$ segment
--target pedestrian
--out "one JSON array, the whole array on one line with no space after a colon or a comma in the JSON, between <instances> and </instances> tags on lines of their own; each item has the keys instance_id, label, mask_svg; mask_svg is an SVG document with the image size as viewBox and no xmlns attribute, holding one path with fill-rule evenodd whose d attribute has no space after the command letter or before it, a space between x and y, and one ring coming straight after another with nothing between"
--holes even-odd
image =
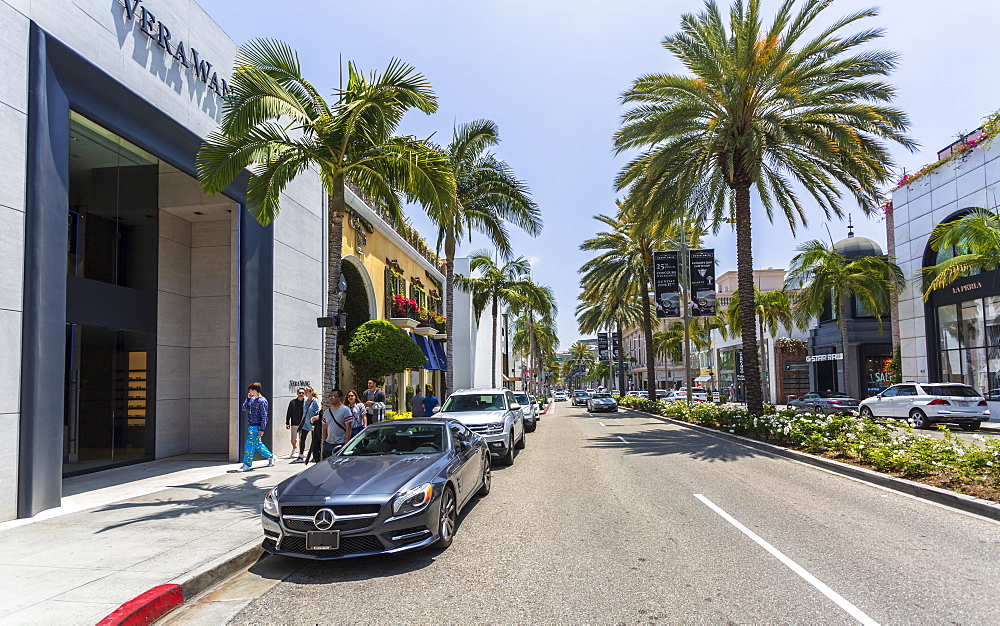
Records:
<instances>
[{"instance_id":1,"label":"pedestrian","mask_svg":"<svg viewBox=\"0 0 1000 626\"><path fill-rule=\"evenodd\" d=\"M424 417L431 417L433 414L433 410L439 403L439 399L435 396L431 386L427 385L425 388L425 396L422 403Z\"/></svg>"},{"instance_id":2,"label":"pedestrian","mask_svg":"<svg viewBox=\"0 0 1000 626\"><path fill-rule=\"evenodd\" d=\"M386 398L384 392L378 388L378 382L373 378L367 378L367 389L361 395L367 409L368 424L372 424L382 420L384 416Z\"/></svg>"},{"instance_id":3,"label":"pedestrian","mask_svg":"<svg viewBox=\"0 0 1000 626\"><path fill-rule=\"evenodd\" d=\"M367 425L367 410L356 391L352 389L347 394L345 398L345 404L352 412L353 416L353 421L352 434L355 435L363 430Z\"/></svg>"},{"instance_id":4,"label":"pedestrian","mask_svg":"<svg viewBox=\"0 0 1000 626\"><path fill-rule=\"evenodd\" d=\"M317 463L320 459L321 444L320 404L315 392L311 386L306 386L305 391L305 399L303 407L303 417L300 427L303 431L300 436L303 442L306 435L310 436L309 450L304 460L301 455L303 447L300 443L300 456L292 462L302 462L307 463L311 460Z\"/></svg>"},{"instance_id":5,"label":"pedestrian","mask_svg":"<svg viewBox=\"0 0 1000 626\"><path fill-rule=\"evenodd\" d=\"M299 426L302 420L305 394L305 389L300 387L296 391L296 397L289 402L286 413L286 429L290 431L290 436L291 448L287 458L294 458L296 454L297 441L299 433Z\"/></svg>"},{"instance_id":6,"label":"pedestrian","mask_svg":"<svg viewBox=\"0 0 1000 626\"><path fill-rule=\"evenodd\" d=\"M424 398L425 396L420 393L420 387L418 384L415 388L415 392L410 401L411 413L413 417L422 417L424 413L423 404Z\"/></svg>"},{"instance_id":7,"label":"pedestrian","mask_svg":"<svg viewBox=\"0 0 1000 626\"><path fill-rule=\"evenodd\" d=\"M341 448L352 437L353 411L342 403L342 390L335 389L330 392L328 405L322 413L322 429L323 435L322 458L326 459Z\"/></svg>"},{"instance_id":8,"label":"pedestrian","mask_svg":"<svg viewBox=\"0 0 1000 626\"><path fill-rule=\"evenodd\" d=\"M246 472L251 470L255 452L259 451L268 461L267 467L274 466L274 456L266 447L260 438L266 428L268 420L268 401L261 395L262 385L258 381L249 385L247 389L247 397L243 403L242 408L247 414L248 433L245 442L243 464L237 471Z\"/></svg>"}]
</instances>

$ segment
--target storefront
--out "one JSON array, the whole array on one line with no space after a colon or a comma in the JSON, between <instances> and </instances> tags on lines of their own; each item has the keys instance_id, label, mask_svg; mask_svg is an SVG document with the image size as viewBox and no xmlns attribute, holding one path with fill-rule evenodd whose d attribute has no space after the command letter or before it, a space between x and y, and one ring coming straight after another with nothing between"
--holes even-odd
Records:
<instances>
[{"instance_id":1,"label":"storefront","mask_svg":"<svg viewBox=\"0 0 1000 626\"><path fill-rule=\"evenodd\" d=\"M218 125L236 46L197 4L150 0L140 3L33 3L22 12L0 0L0 25L6 37L5 79L0 84L0 133L5 145L0 186L0 238L4 249L0 325L0 438L12 446L0 462L0 499L0 520L29 515L59 505L63 476L180 454L205 453L235 460L241 440L239 402L248 383L260 380L277 416L289 398L288 383L321 380L321 336L313 321L322 314L325 236L322 189L316 176L302 176L284 193L281 216L271 227L262 227L243 210L246 179L239 179L220 196L204 196L195 178L195 159L202 140Z\"/></svg>"}]
</instances>

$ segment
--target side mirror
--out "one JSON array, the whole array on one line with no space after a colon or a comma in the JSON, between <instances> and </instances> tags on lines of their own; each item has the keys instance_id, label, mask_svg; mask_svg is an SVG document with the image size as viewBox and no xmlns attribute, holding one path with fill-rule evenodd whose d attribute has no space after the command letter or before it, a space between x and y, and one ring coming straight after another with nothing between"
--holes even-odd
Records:
<instances>
[{"instance_id":1,"label":"side mirror","mask_svg":"<svg viewBox=\"0 0 1000 626\"><path fill-rule=\"evenodd\" d=\"M514 403L510 405L510 410L515 410L513 411L521 410L521 405L516 403Z\"/></svg>"},{"instance_id":2,"label":"side mirror","mask_svg":"<svg viewBox=\"0 0 1000 626\"><path fill-rule=\"evenodd\" d=\"M439 406L435 406L432 410L432 414L435 414L440 412L441 411L441 407Z\"/></svg>"}]
</instances>

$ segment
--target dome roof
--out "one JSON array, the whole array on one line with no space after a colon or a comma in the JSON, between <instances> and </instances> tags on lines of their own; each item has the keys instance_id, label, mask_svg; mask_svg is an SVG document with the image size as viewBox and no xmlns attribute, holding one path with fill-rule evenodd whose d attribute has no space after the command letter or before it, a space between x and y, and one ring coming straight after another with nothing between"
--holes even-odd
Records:
<instances>
[{"instance_id":1,"label":"dome roof","mask_svg":"<svg viewBox=\"0 0 1000 626\"><path fill-rule=\"evenodd\" d=\"M842 254L848 261L852 261L860 257L882 255L883 251L875 241L864 237L856 237L852 236L841 240L834 245L834 249Z\"/></svg>"}]
</instances>

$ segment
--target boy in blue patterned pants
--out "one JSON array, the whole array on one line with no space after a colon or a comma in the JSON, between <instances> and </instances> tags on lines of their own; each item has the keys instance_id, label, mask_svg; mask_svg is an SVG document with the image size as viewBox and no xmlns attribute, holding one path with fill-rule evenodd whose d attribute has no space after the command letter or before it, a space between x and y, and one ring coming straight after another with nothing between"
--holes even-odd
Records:
<instances>
[{"instance_id":1,"label":"boy in blue patterned pants","mask_svg":"<svg viewBox=\"0 0 1000 626\"><path fill-rule=\"evenodd\" d=\"M268 459L268 466L274 466L274 456L262 442L261 436L267 426L268 416L268 401L260 394L262 387L258 381L248 385L248 396L241 407L247 413L248 433L245 441L243 463L238 471L246 472L251 470L255 451L260 451L263 456Z\"/></svg>"}]
</instances>

